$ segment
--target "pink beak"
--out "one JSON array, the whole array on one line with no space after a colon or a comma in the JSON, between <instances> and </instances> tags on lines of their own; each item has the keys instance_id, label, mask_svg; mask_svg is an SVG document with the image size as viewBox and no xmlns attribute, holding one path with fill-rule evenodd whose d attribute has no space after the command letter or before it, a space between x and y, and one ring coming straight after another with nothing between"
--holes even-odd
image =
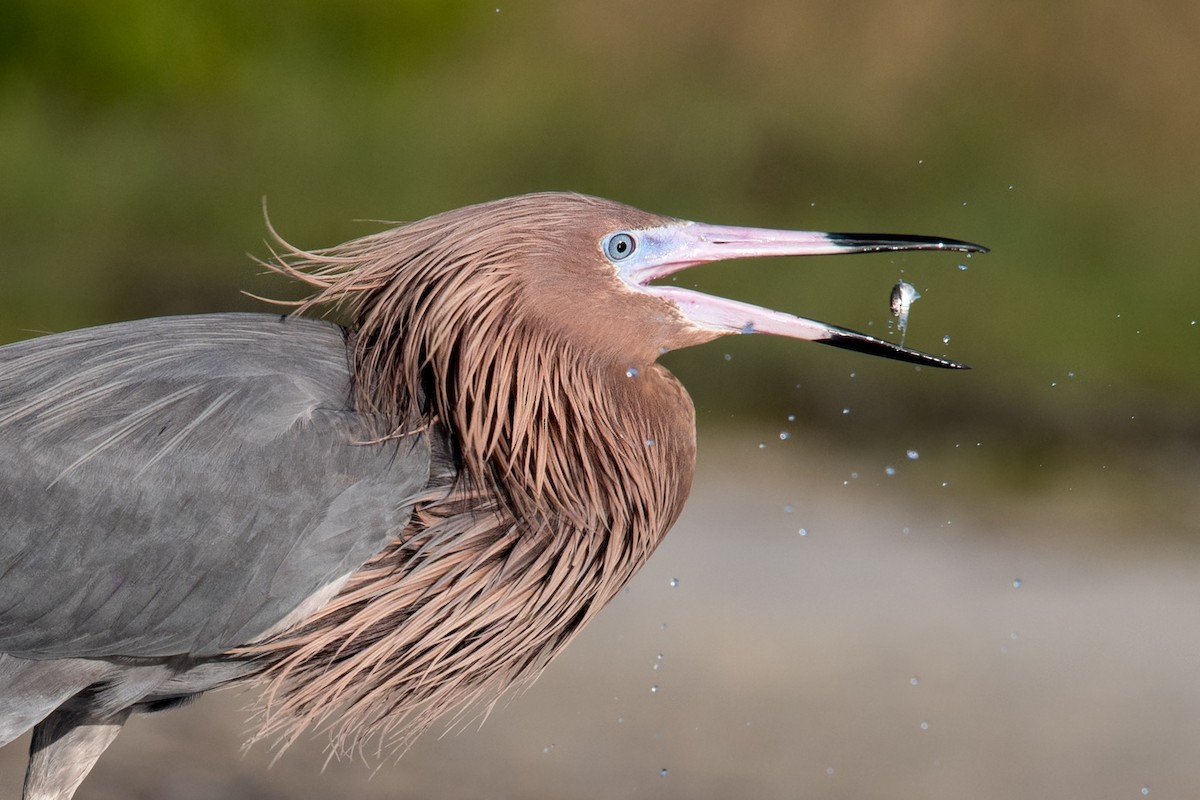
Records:
<instances>
[{"instance_id":1,"label":"pink beak","mask_svg":"<svg viewBox=\"0 0 1200 800\"><path fill-rule=\"evenodd\" d=\"M656 228L615 232L604 237L600 243L602 251L616 267L621 278L634 289L671 300L691 322L701 328L728 333L762 333L807 340L909 362L942 368L965 369L966 365L911 349L864 334L781 312L673 286L651 285L651 281L701 263L742 258L917 250L937 250L987 253L986 247L954 239L905 235L809 232L708 225L688 221Z\"/></svg>"}]
</instances>

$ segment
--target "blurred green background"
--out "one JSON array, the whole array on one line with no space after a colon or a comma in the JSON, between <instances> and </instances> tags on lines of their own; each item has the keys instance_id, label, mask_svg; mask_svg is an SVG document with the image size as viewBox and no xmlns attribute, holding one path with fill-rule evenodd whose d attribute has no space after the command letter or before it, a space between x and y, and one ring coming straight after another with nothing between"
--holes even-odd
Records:
<instances>
[{"instance_id":1,"label":"blurred green background","mask_svg":"<svg viewBox=\"0 0 1200 800\"><path fill-rule=\"evenodd\" d=\"M409 220L463 204L533 190L573 188L668 214L711 222L839 230L883 230L963 237L989 245L993 254L969 260L926 254L717 265L689 276L704 289L887 335L887 290L902 273L925 294L914 309L908 344L971 362L971 375L914 375L909 368L757 336L670 357L705 414L774 417L790 412L839 436L877 437L897 427L989 425L1045 450L1103 441L1154 446L1200 439L1195 397L1200 389L1200 276L1190 232L1200 216L1200 7L1187 4L875 2L396 2L377 0L290 3L8 0L0 10L0 340L147 315L259 307L238 290L286 296L290 288L260 275L245 253L264 254L262 198L283 235L307 247L328 245L377 229L361 220ZM852 426L839 421L847 390L856 415Z\"/></svg>"},{"instance_id":2,"label":"blurred green background","mask_svg":"<svg viewBox=\"0 0 1200 800\"><path fill-rule=\"evenodd\" d=\"M980 749L959 763L964 780L937 794L915 777L906 795L885 769L877 793L842 794L819 763L806 774L824 797L992 797L969 780L981 764L1014 773L991 784L998 796L1031 796L1025 764L1050 750L1041 739L1022 739L1032 717L1061 700L1101 712L1109 701L1157 710L1133 724L1117 713L1065 733L1039 717L1045 741L1112 731L1111 753L1136 753L1115 797L1134 797L1145 779L1195 778L1194 723L1163 721L1169 708L1200 708L1193 684L1200 657L1187 635L1167 633L1150 645L1091 627L1101 607L1130 612L1129 632L1152 630L1136 614L1168 608L1156 590L1170 564L1179 567L1169 619L1186 621L1200 600L1189 588L1200 563L1196 493L1200 448L1200 270L1192 237L1200 218L1200 5L1193 2L952 3L945 0L669 0L665 2L390 0L183 3L172 0L5 0L0 5L0 341L143 316L263 307L239 291L281 298L297 291L247 257L265 255L262 198L282 236L303 247L327 246L379 229L372 220L407 220L499 196L552 188L588 192L679 217L726 224L947 235L989 245L988 256L925 253L715 264L687 273L698 288L892 338L886 298L900 276L919 287L906 344L971 363L970 373L931 371L792 341L741 336L666 357L696 399L705 479L692 505L707 510L729 481L763 510L742 529L772 544L739 567L791 564L802 509L836 508L849 575L886 553L848 533L927 533L924 567L907 573L916 583L878 596L872 612L948 577L937 558L988 541L954 563L962 580L917 614L960 613L958 622L931 622L928 642L893 618L880 623L876 644L893 631L910 637L884 653L844 654L845 632L756 631L747 616L779 599L757 596L748 611L722 576L735 556L659 554L648 569L683 575L694 634L693 666L716 646L705 600L732 620L724 633L783 643L785 657L829 653L825 682L795 683L770 657L733 659L728 685L697 684L696 698L724 697L730 685L787 686L804 698L839 696L826 717L804 706L806 736L856 721L878 733L874 707L855 706L855 698L907 692L909 671L937 672L954 636L988 635L980 654L1039 633L1066 649L1022 673L1015 658L962 668L982 683L964 717L1029 752L1000 756L984 733L974 740L943 720L944 742ZM1170 640L1181 648L1159 706L1142 704L1136 662L1091 696L1078 687L1094 652L1141 653ZM642 792L702 796L710 774L667 715L648 725L687 752L671 759L673 785L649 776ZM749 744L740 786L783 768L762 795L788 796L793 754L761 755L779 736ZM1077 777L1115 786L1092 753L1078 753L1074 772L1043 764L1067 795ZM894 683L850 683L846 660L881 664L903 652ZM585 684L560 665L547 719L561 721ZM849 614L870 590L848 581L787 609L830 601ZM444 742L422 745L422 759L447 758L433 787L452 785L461 761ZM577 650L594 659L621 651L621 632L583 636ZM888 751L919 776L936 775L949 756ZM1134 564L1147 594L1106 594L1107 581ZM712 514L684 519L694 544L723 536ZM516 751L540 760L545 727L514 737ZM657 764L660 745L627 738L626 745ZM1021 617L1009 600L1015 575L1026 576ZM642 697L648 667L640 662L630 683ZM1044 551L1057 547L1056 571L1039 567ZM758 707L798 713L771 694ZM574 764L587 764L591 744L578 746ZM1045 620L1086 638L1082 648ZM581 794L605 795L599 776ZM783 467L753 460L763 449ZM987 590L988 612L970 605ZM995 611L996 632L978 621ZM1081 602L1082 584L1100 599Z\"/></svg>"}]
</instances>

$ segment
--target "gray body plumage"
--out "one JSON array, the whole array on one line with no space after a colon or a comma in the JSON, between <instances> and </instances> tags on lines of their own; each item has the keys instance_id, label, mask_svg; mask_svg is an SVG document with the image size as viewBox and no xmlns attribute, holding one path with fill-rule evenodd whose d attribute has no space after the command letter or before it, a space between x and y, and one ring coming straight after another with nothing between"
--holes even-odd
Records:
<instances>
[{"instance_id":1,"label":"gray body plumage","mask_svg":"<svg viewBox=\"0 0 1200 800\"><path fill-rule=\"evenodd\" d=\"M350 408L350 376L343 330L328 323L266 315L230 314L144 320L38 338L0 348L0 741L5 743L61 706L75 716L100 717L181 698L244 674L253 667L218 657L223 652L259 639L314 597L325 596L405 527L415 497L429 482L430 444L423 434L377 442L378 431Z\"/></svg>"}]
</instances>

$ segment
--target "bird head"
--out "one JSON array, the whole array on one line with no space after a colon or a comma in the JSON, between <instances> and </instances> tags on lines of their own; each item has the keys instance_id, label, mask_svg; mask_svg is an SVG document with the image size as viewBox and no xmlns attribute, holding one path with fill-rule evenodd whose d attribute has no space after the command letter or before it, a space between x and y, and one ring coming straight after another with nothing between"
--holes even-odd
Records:
<instances>
[{"instance_id":1,"label":"bird head","mask_svg":"<svg viewBox=\"0 0 1200 800\"><path fill-rule=\"evenodd\" d=\"M661 353L710 341L726 335L757 333L801 339L927 366L962 369L965 365L837 326L656 281L698 264L746 258L918 250L987 252L982 246L954 239L911 235L813 232L713 225L654 215L610 201L576 195L543 194L514 198L506 202L556 208L555 218L542 229L542 252L529 254L531 269L522 277L539 314L566 336L586 337L588 346L598 351L617 345L626 361L653 361Z\"/></svg>"},{"instance_id":2,"label":"bird head","mask_svg":"<svg viewBox=\"0 0 1200 800\"><path fill-rule=\"evenodd\" d=\"M802 339L931 367L964 369L965 365L830 324L654 281L703 263L749 258L921 250L988 252L986 247L951 238L897 234L813 232L704 224L648 213L621 203L574 193L546 192L518 196L460 208L317 253L291 250L307 271L288 273L320 289L316 302L349 300L360 314L376 309L401 310L400 297L416 300L430 325L470 328L487 306L509 315L507 322L524 321L594 354L615 353L621 361L648 363L667 351L700 344L727 335L757 333ZM444 315L457 309L467 310L453 319Z\"/></svg>"}]
</instances>

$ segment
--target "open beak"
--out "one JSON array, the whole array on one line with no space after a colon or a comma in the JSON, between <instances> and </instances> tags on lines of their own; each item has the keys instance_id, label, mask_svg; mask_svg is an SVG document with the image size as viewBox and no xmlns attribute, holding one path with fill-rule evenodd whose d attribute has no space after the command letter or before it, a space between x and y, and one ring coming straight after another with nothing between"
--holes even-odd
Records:
<instances>
[{"instance_id":1,"label":"open beak","mask_svg":"<svg viewBox=\"0 0 1200 800\"><path fill-rule=\"evenodd\" d=\"M739 258L856 253L884 251L930 250L987 253L986 247L954 239L906 235L791 231L712 225L684 222L661 227L609 234L601 242L602 249L617 268L621 278L635 290L672 300L692 323L704 329L729 333L760 333L797 338L917 364L942 368L965 369L966 365L904 347L864 334L781 312L673 286L651 285L652 281L698 264Z\"/></svg>"}]
</instances>

